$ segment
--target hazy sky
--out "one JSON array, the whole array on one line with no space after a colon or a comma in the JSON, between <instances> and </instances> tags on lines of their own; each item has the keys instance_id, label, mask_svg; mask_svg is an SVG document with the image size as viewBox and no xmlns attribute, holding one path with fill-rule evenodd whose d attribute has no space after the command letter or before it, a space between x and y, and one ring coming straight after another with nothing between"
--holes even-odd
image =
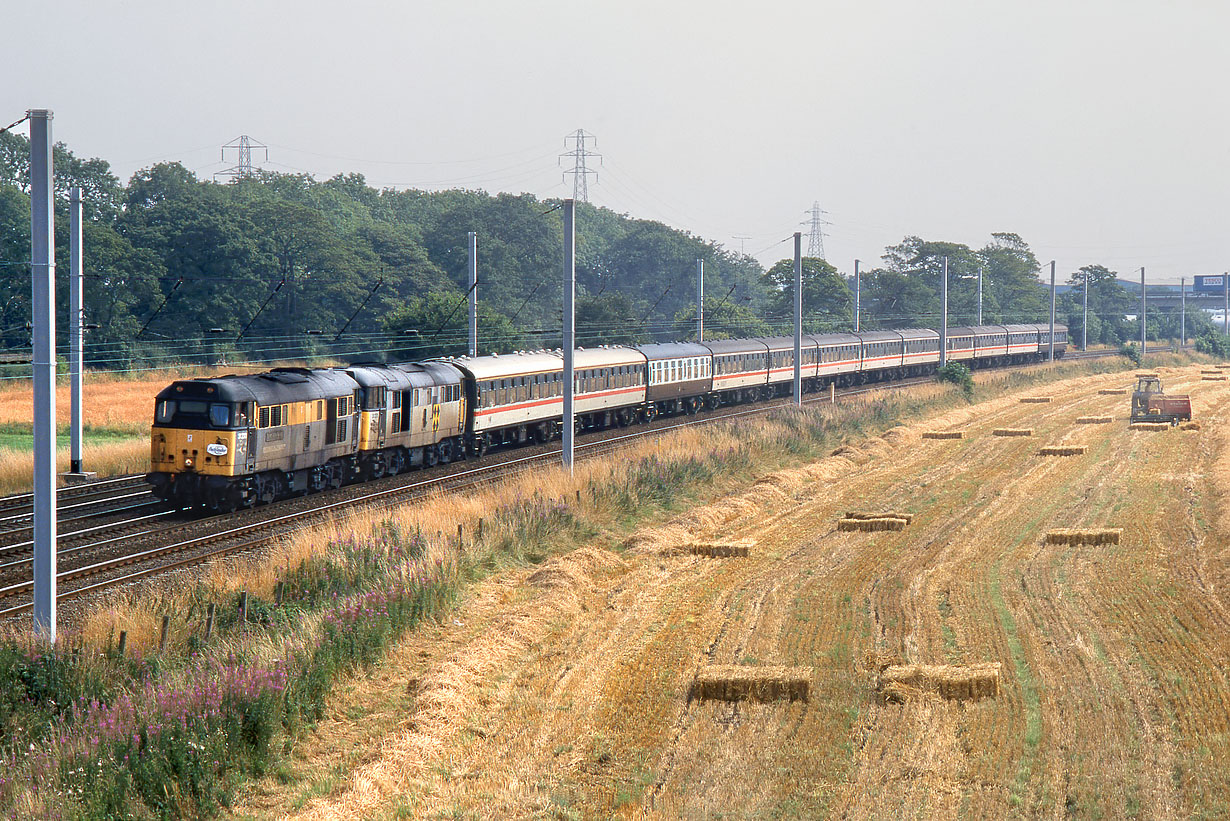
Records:
<instances>
[{"instance_id":1,"label":"hazy sky","mask_svg":"<svg viewBox=\"0 0 1230 821\"><path fill-rule=\"evenodd\" d=\"M596 135L604 163L590 189L591 201L637 217L657 219L772 262L791 253L784 239L801 226L814 199L827 211L826 257L847 272L857 256L868 267L906 234L982 245L993 231L1019 232L1044 263L1055 257L1061 275L1094 261L1128 274L1143 265L1151 282L1230 268L1230 205L1229 4L1220 0L1021 0L851 0L847 2L735 2L679 0L439 2L163 0L2 0L4 47L0 52L0 119L3 126L32 106L55 109L54 134L80 155L105 157L122 179L159 160L179 160L205 178L224 167L217 147L242 133L269 145L268 170L308 171L322 179L340 171L360 171L375 186L526 191L545 197L571 194L557 163L565 135L580 127Z\"/></svg>"}]
</instances>

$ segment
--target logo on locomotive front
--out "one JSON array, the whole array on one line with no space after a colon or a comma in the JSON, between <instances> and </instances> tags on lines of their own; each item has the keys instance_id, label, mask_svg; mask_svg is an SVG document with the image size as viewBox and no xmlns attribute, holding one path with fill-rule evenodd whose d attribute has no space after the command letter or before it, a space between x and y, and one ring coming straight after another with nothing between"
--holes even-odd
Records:
<instances>
[{"instance_id":1,"label":"logo on locomotive front","mask_svg":"<svg viewBox=\"0 0 1230 821\"><path fill-rule=\"evenodd\" d=\"M222 456L228 454L228 449L225 444L217 443L211 443L206 446L206 452L211 455L216 456Z\"/></svg>"}]
</instances>

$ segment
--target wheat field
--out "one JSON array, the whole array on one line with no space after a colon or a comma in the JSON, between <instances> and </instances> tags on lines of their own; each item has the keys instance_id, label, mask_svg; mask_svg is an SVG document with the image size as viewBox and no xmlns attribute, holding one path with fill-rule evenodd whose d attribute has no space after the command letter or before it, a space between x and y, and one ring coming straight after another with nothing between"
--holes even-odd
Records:
<instances>
[{"instance_id":1,"label":"wheat field","mask_svg":"<svg viewBox=\"0 0 1230 821\"><path fill-rule=\"evenodd\" d=\"M1099 394L1125 377L1092 376L1057 384L1050 404L1021 403L1019 393L952 411L844 448L819 462L767 476L747 490L686 512L617 546L596 545L480 583L453 620L413 632L370 677L360 677L332 701L328 719L296 751L294 780L270 779L237 812L244 817L697 818L1225 817L1230 811L1230 550L1229 385L1201 381L1198 366L1162 370L1169 393L1190 392L1203 429L1150 437L1129 433L1127 424L1077 425L1078 415L1122 414L1125 399ZM715 668L809 670L807 699L688 700L699 671ZM990 697L952 699L913 685L908 698L885 698L876 690L885 667L910 671L995 671ZM914 514L905 529L849 533L836 526L846 511L871 508ZM1087 450L1065 458L1039 460L1034 439L992 436L1003 427L1034 428L1038 437ZM719 558L691 553L691 543L737 541L755 544L747 556ZM1120 530L1118 543L1048 543L1048 532ZM922 433L956 427L966 431L962 441L927 441Z\"/></svg>"}]
</instances>

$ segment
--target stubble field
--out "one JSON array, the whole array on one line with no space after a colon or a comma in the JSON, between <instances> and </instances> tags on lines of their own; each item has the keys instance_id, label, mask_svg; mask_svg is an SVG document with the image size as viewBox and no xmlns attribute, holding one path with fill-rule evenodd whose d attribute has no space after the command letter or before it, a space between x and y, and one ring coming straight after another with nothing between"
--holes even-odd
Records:
<instances>
[{"instance_id":1,"label":"stubble field","mask_svg":"<svg viewBox=\"0 0 1230 821\"><path fill-rule=\"evenodd\" d=\"M765 477L748 491L688 512L662 527L641 531L620 551L590 547L482 582L454 620L410 634L379 669L336 696L331 715L300 748L290 789L271 779L239 813L259 817L610 817L693 818L1226 817L1230 809L1230 657L1228 468L1230 383L1203 381L1193 366L1161 371L1168 393L1191 393L1201 430L1132 431L1126 426L1127 398L1097 392L1131 382L1124 374L1086 377L1047 386L1050 403L1021 403L1039 390L1012 394L851 444L815 464ZM965 665L1001 663L999 696L975 701L920 695L887 702L875 690L878 666L892 662ZM694 677L706 665L811 667L808 699L772 702L688 700ZM868 532L837 529L847 510L914 513L904 530ZM1046 532L1061 528L1123 528L1118 544L1046 544ZM747 557L696 554L692 544L737 541L751 544ZM924 432L959 430L964 439L923 439ZM1051 445L1086 451L1068 456L1037 455ZM994 436L993 429L1029 429L1033 435ZM1107 415L1112 423L1077 423L1077 418Z\"/></svg>"}]
</instances>

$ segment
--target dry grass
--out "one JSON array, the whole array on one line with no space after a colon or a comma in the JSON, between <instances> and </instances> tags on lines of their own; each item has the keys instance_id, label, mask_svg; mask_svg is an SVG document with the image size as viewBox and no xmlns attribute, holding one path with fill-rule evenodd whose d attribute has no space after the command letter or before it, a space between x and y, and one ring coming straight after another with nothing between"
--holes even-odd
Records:
<instances>
[{"instance_id":1,"label":"dry grass","mask_svg":"<svg viewBox=\"0 0 1230 821\"><path fill-rule=\"evenodd\" d=\"M908 523L907 519L892 517L879 517L877 518L843 518L839 520L837 529L844 532L853 531L875 532L882 531L899 531L904 530Z\"/></svg>"},{"instance_id":2,"label":"dry grass","mask_svg":"<svg viewBox=\"0 0 1230 821\"><path fill-rule=\"evenodd\" d=\"M716 558L747 557L755 543L748 540L733 542L719 542L711 541L691 542L687 549L692 554Z\"/></svg>"},{"instance_id":3,"label":"dry grass","mask_svg":"<svg viewBox=\"0 0 1230 821\"><path fill-rule=\"evenodd\" d=\"M701 668L696 674L688 693L688 700L703 700L771 702L780 700L795 701L808 701L813 673L812 667L712 665Z\"/></svg>"},{"instance_id":4,"label":"dry grass","mask_svg":"<svg viewBox=\"0 0 1230 821\"><path fill-rule=\"evenodd\" d=\"M1129 426L1130 430L1149 431L1166 431L1174 427L1168 422L1131 422Z\"/></svg>"},{"instance_id":5,"label":"dry grass","mask_svg":"<svg viewBox=\"0 0 1230 821\"><path fill-rule=\"evenodd\" d=\"M1108 415L1103 415L1101 416L1081 416L1076 418L1076 424L1103 424L1112 423L1115 417Z\"/></svg>"},{"instance_id":6,"label":"dry grass","mask_svg":"<svg viewBox=\"0 0 1230 821\"><path fill-rule=\"evenodd\" d=\"M964 438L964 431L927 431L922 433L922 439L945 440L958 440Z\"/></svg>"},{"instance_id":7,"label":"dry grass","mask_svg":"<svg viewBox=\"0 0 1230 821\"><path fill-rule=\"evenodd\" d=\"M1120 544L1123 528L1102 528L1100 529L1056 529L1048 531L1045 538L1045 544L1074 545L1089 545Z\"/></svg>"},{"instance_id":8,"label":"dry grass","mask_svg":"<svg viewBox=\"0 0 1230 821\"><path fill-rule=\"evenodd\" d=\"M1087 452L1088 447L1084 445L1066 445L1062 446L1050 446L1042 447L1037 453L1042 456L1058 456L1062 457L1078 455L1083 455Z\"/></svg>"},{"instance_id":9,"label":"dry grass","mask_svg":"<svg viewBox=\"0 0 1230 821\"><path fill-rule=\"evenodd\" d=\"M998 697L1000 692L1001 662L993 662L971 665L897 665L886 667L878 676L876 688L882 699L887 702L902 702L936 696L946 699L964 701Z\"/></svg>"},{"instance_id":10,"label":"dry grass","mask_svg":"<svg viewBox=\"0 0 1230 821\"><path fill-rule=\"evenodd\" d=\"M1022 404L1041 404L1050 403L1053 401L1053 397L1047 396L1034 396L1032 397L1024 397L1019 400Z\"/></svg>"},{"instance_id":11,"label":"dry grass","mask_svg":"<svg viewBox=\"0 0 1230 821\"><path fill-rule=\"evenodd\" d=\"M82 449L83 466L86 470L96 472L100 478L147 472L149 468L149 439L134 439L126 441L115 441L96 444L84 443ZM33 451L0 448L0 495L27 492L32 488L33 466ZM63 473L69 470L70 452L66 447L57 450L57 473Z\"/></svg>"},{"instance_id":12,"label":"dry grass","mask_svg":"<svg viewBox=\"0 0 1230 821\"><path fill-rule=\"evenodd\" d=\"M1031 437L1034 433L1034 428L996 428L992 430L992 435L1002 437Z\"/></svg>"},{"instance_id":13,"label":"dry grass","mask_svg":"<svg viewBox=\"0 0 1230 821\"><path fill-rule=\"evenodd\" d=\"M1100 389L1098 392L1099 395L1110 395L1119 396L1126 395L1129 391L1125 388L1108 388L1106 389Z\"/></svg>"}]
</instances>

